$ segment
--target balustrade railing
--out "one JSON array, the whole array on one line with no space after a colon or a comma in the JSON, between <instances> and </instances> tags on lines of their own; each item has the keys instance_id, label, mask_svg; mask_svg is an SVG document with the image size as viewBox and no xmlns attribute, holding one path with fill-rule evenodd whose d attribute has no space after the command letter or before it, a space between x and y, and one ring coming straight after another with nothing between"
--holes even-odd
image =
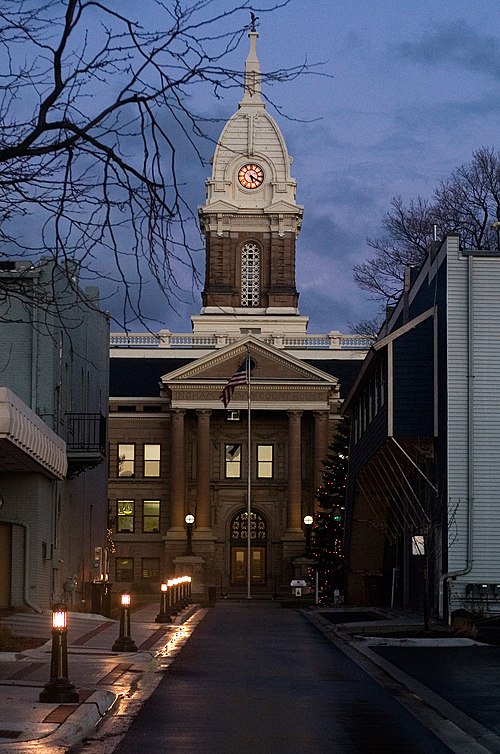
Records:
<instances>
[{"instance_id":1,"label":"balustrade railing","mask_svg":"<svg viewBox=\"0 0 500 754\"><path fill-rule=\"evenodd\" d=\"M194 335L190 333L175 334L163 329L157 333L110 333L110 347L139 348L191 349L200 348L217 349L235 342L239 338L229 335ZM367 350L373 342L373 338L369 336L353 334L344 334L335 331L325 334L299 336L271 335L262 336L262 340L272 346L285 349L327 350Z\"/></svg>"}]
</instances>

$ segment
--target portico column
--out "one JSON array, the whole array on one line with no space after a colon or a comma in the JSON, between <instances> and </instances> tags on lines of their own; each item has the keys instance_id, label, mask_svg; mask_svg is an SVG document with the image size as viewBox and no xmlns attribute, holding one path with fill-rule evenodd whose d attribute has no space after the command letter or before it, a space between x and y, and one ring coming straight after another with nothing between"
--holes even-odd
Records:
<instances>
[{"instance_id":1,"label":"portico column","mask_svg":"<svg viewBox=\"0 0 500 754\"><path fill-rule=\"evenodd\" d=\"M210 529L211 525L210 504L210 470L211 466L210 451L210 422L211 410L197 410L197 502L195 522L196 529Z\"/></svg>"},{"instance_id":2,"label":"portico column","mask_svg":"<svg viewBox=\"0 0 500 754\"><path fill-rule=\"evenodd\" d=\"M301 421L302 411L288 411L289 434L288 445L288 492L287 525L288 531L294 530L302 532L301 519L301 438Z\"/></svg>"},{"instance_id":3,"label":"portico column","mask_svg":"<svg viewBox=\"0 0 500 754\"><path fill-rule=\"evenodd\" d=\"M177 409L172 412L171 460L170 478L171 500L171 524L170 529L184 530L185 484L185 441L184 437L185 433L184 429L185 409Z\"/></svg>"},{"instance_id":4,"label":"portico column","mask_svg":"<svg viewBox=\"0 0 500 754\"><path fill-rule=\"evenodd\" d=\"M328 451L328 412L324 411L316 411L314 415L314 493L323 483L323 473L324 467L322 461L326 459ZM318 502L314 497L314 508L317 508Z\"/></svg>"}]
</instances>

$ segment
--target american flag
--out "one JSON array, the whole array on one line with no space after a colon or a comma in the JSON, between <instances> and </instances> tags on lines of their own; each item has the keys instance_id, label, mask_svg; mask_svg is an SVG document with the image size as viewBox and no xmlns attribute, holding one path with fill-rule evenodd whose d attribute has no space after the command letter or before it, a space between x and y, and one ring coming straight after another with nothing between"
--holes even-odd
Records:
<instances>
[{"instance_id":1,"label":"american flag","mask_svg":"<svg viewBox=\"0 0 500 754\"><path fill-rule=\"evenodd\" d=\"M224 408L227 408L235 390L236 386L246 384L248 383L249 361L248 355L229 379L219 396L219 398L224 405Z\"/></svg>"}]
</instances>

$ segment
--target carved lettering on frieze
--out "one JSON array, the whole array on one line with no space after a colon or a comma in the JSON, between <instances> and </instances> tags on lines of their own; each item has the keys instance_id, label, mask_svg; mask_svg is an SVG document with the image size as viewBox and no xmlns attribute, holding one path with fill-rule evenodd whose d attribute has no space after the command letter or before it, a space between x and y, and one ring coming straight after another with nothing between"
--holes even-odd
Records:
<instances>
[{"instance_id":1,"label":"carved lettering on frieze","mask_svg":"<svg viewBox=\"0 0 500 754\"><path fill-rule=\"evenodd\" d=\"M325 399L325 388L288 388L285 386L281 385L274 388L270 388L255 386L252 387L252 402L265 402L269 401L286 403L291 401L299 403L306 401L319 401L323 402ZM195 389L191 388L183 388L181 386L172 390L172 400L187 400L195 402L203 401L218 400L220 393L220 387L212 389L200 388ZM246 390L244 387L240 394L240 399L236 394L235 399L246 400ZM333 401L334 397L329 395L329 402Z\"/></svg>"}]
</instances>

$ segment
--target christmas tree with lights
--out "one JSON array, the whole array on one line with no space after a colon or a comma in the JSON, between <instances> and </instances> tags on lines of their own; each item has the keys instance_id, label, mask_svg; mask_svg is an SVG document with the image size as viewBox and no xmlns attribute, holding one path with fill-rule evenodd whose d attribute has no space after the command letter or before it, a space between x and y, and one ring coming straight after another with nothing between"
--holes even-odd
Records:
<instances>
[{"instance_id":1,"label":"christmas tree with lights","mask_svg":"<svg viewBox=\"0 0 500 754\"><path fill-rule=\"evenodd\" d=\"M343 589L343 567L344 563L343 544L344 521L349 445L349 430L347 421L344 417L338 422L336 434L328 450L328 456L323 462L323 484L316 492L320 510L315 514L313 529L313 550L319 573L319 601L323 604L336 604Z\"/></svg>"}]
</instances>

